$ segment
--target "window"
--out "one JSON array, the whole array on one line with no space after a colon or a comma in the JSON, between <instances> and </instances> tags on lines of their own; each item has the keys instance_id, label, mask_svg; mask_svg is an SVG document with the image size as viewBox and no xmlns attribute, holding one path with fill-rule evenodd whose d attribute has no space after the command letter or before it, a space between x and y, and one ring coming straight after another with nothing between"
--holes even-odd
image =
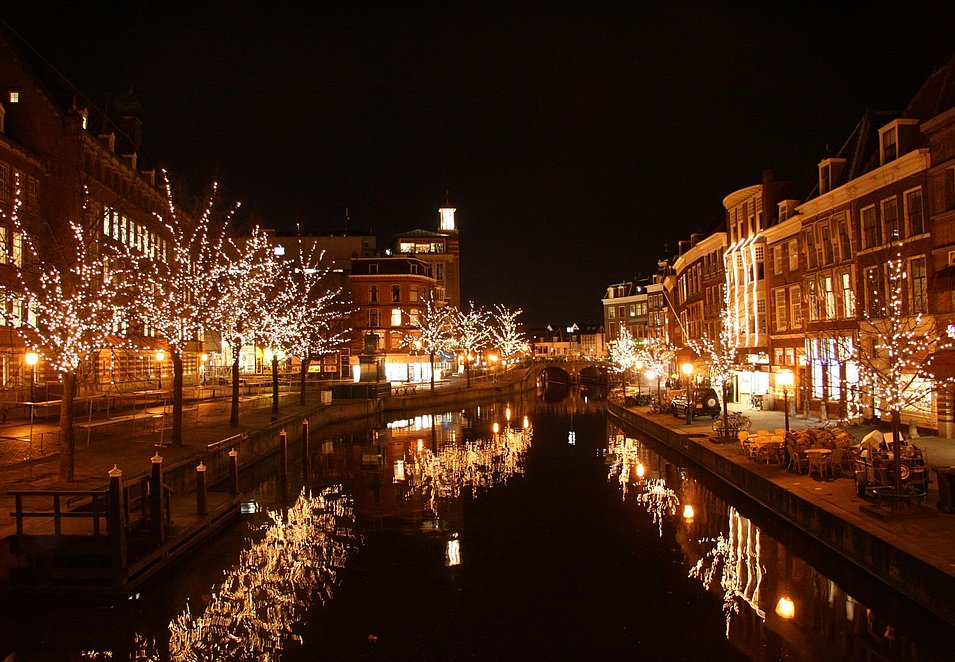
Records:
<instances>
[{"instance_id":1,"label":"window","mask_svg":"<svg viewBox=\"0 0 955 662\"><path fill-rule=\"evenodd\" d=\"M626 309L625 306L619 306L618 311L618 315L620 319L624 319L625 317L625 313Z\"/></svg>"},{"instance_id":2,"label":"window","mask_svg":"<svg viewBox=\"0 0 955 662\"><path fill-rule=\"evenodd\" d=\"M416 285L412 285L410 288L410 302L419 302L419 287Z\"/></svg>"},{"instance_id":3,"label":"window","mask_svg":"<svg viewBox=\"0 0 955 662\"><path fill-rule=\"evenodd\" d=\"M812 280L807 281L808 293L808 300L810 321L818 321L819 310L818 305L818 300L816 282Z\"/></svg>"},{"instance_id":4,"label":"window","mask_svg":"<svg viewBox=\"0 0 955 662\"><path fill-rule=\"evenodd\" d=\"M826 194L831 188L831 183L830 176L831 170L829 164L825 164L820 167L819 172L819 180L820 194Z\"/></svg>"},{"instance_id":5,"label":"window","mask_svg":"<svg viewBox=\"0 0 955 662\"><path fill-rule=\"evenodd\" d=\"M876 216L876 211L874 205L861 210L862 240L862 247L865 249L881 245L882 241L880 228L877 223Z\"/></svg>"},{"instance_id":6,"label":"window","mask_svg":"<svg viewBox=\"0 0 955 662\"><path fill-rule=\"evenodd\" d=\"M821 246L823 257L823 264L830 265L835 261L835 253L831 235L831 230L827 221L821 228Z\"/></svg>"},{"instance_id":7,"label":"window","mask_svg":"<svg viewBox=\"0 0 955 662\"><path fill-rule=\"evenodd\" d=\"M379 272L379 267L378 263L370 263L368 266L368 273L371 274L378 274Z\"/></svg>"},{"instance_id":8,"label":"window","mask_svg":"<svg viewBox=\"0 0 955 662\"><path fill-rule=\"evenodd\" d=\"M897 128L894 126L881 133L882 151L882 165L893 160L897 157Z\"/></svg>"},{"instance_id":9,"label":"window","mask_svg":"<svg viewBox=\"0 0 955 662\"><path fill-rule=\"evenodd\" d=\"M10 90L8 97L9 103L15 104L20 102L20 92L16 90Z\"/></svg>"},{"instance_id":10,"label":"window","mask_svg":"<svg viewBox=\"0 0 955 662\"><path fill-rule=\"evenodd\" d=\"M773 271L774 275L780 275L783 271L783 245L775 245L772 252L773 266Z\"/></svg>"},{"instance_id":11,"label":"window","mask_svg":"<svg viewBox=\"0 0 955 662\"><path fill-rule=\"evenodd\" d=\"M23 264L23 240L22 233L18 232L14 232L13 235L12 256L14 265L22 268Z\"/></svg>"},{"instance_id":12,"label":"window","mask_svg":"<svg viewBox=\"0 0 955 662\"><path fill-rule=\"evenodd\" d=\"M630 304L629 309L629 313L630 317L635 317L636 315L636 308L635 304Z\"/></svg>"},{"instance_id":13,"label":"window","mask_svg":"<svg viewBox=\"0 0 955 662\"><path fill-rule=\"evenodd\" d=\"M881 308L882 292L880 271L878 267L867 267L864 273L865 297L865 310L868 317L873 318L877 318L881 317Z\"/></svg>"},{"instance_id":14,"label":"window","mask_svg":"<svg viewBox=\"0 0 955 662\"><path fill-rule=\"evenodd\" d=\"M808 265L810 269L816 268L818 259L815 242L815 236L814 231L811 227L804 235Z\"/></svg>"},{"instance_id":15,"label":"window","mask_svg":"<svg viewBox=\"0 0 955 662\"><path fill-rule=\"evenodd\" d=\"M780 331L784 331L788 328L787 319L787 310L786 293L784 289L779 289L774 292L775 303L776 329Z\"/></svg>"},{"instance_id":16,"label":"window","mask_svg":"<svg viewBox=\"0 0 955 662\"><path fill-rule=\"evenodd\" d=\"M925 233L925 229L922 200L922 193L921 188L905 193L905 209L908 228L908 235L913 236Z\"/></svg>"},{"instance_id":17,"label":"window","mask_svg":"<svg viewBox=\"0 0 955 662\"><path fill-rule=\"evenodd\" d=\"M374 309L369 309L369 327L373 328L380 327L380 310L372 308Z\"/></svg>"},{"instance_id":18,"label":"window","mask_svg":"<svg viewBox=\"0 0 955 662\"><path fill-rule=\"evenodd\" d=\"M611 319L615 319L616 315L616 311L615 307L609 305L608 310L608 318Z\"/></svg>"},{"instance_id":19,"label":"window","mask_svg":"<svg viewBox=\"0 0 955 662\"><path fill-rule=\"evenodd\" d=\"M391 300L394 304L401 301L401 289L400 285L391 285Z\"/></svg>"},{"instance_id":20,"label":"window","mask_svg":"<svg viewBox=\"0 0 955 662\"><path fill-rule=\"evenodd\" d=\"M9 199L11 190L10 177L10 171L9 167L6 163L0 162L0 201L5 202Z\"/></svg>"},{"instance_id":21,"label":"window","mask_svg":"<svg viewBox=\"0 0 955 662\"><path fill-rule=\"evenodd\" d=\"M842 294L842 305L844 318L851 319L855 316L855 294L851 286L851 280L849 272L843 272L839 276Z\"/></svg>"},{"instance_id":22,"label":"window","mask_svg":"<svg viewBox=\"0 0 955 662\"><path fill-rule=\"evenodd\" d=\"M911 291L910 295L911 299L911 313L923 313L928 311L927 303L928 299L927 285L926 261L925 257L918 257L910 260L909 265L909 273L911 284Z\"/></svg>"},{"instance_id":23,"label":"window","mask_svg":"<svg viewBox=\"0 0 955 662\"><path fill-rule=\"evenodd\" d=\"M850 260L852 256L851 245L847 220L843 217L837 221L837 231L839 236L840 254L840 259L844 261Z\"/></svg>"},{"instance_id":24,"label":"window","mask_svg":"<svg viewBox=\"0 0 955 662\"><path fill-rule=\"evenodd\" d=\"M377 285L371 285L369 289L369 301L372 303L378 303L379 299L379 294L378 296L379 289Z\"/></svg>"},{"instance_id":25,"label":"window","mask_svg":"<svg viewBox=\"0 0 955 662\"><path fill-rule=\"evenodd\" d=\"M445 266L443 262L435 263L435 279L440 282L443 282L445 278Z\"/></svg>"},{"instance_id":26,"label":"window","mask_svg":"<svg viewBox=\"0 0 955 662\"><path fill-rule=\"evenodd\" d=\"M794 239L789 242L789 270L792 271L798 270L799 266L798 255L798 241Z\"/></svg>"},{"instance_id":27,"label":"window","mask_svg":"<svg viewBox=\"0 0 955 662\"><path fill-rule=\"evenodd\" d=\"M420 313L419 309L413 308L409 310L409 324L416 327L420 326Z\"/></svg>"},{"instance_id":28,"label":"window","mask_svg":"<svg viewBox=\"0 0 955 662\"><path fill-rule=\"evenodd\" d=\"M402 310L399 308L392 308L391 311L391 327L400 327L402 323Z\"/></svg>"},{"instance_id":29,"label":"window","mask_svg":"<svg viewBox=\"0 0 955 662\"><path fill-rule=\"evenodd\" d=\"M882 216L885 229L885 236L887 241L897 241L900 237L899 231L897 202L895 197L881 201L882 211Z\"/></svg>"},{"instance_id":30,"label":"window","mask_svg":"<svg viewBox=\"0 0 955 662\"><path fill-rule=\"evenodd\" d=\"M836 318L836 302L833 278L830 274L822 278L821 287L823 295L824 310L825 319L831 320Z\"/></svg>"}]
</instances>

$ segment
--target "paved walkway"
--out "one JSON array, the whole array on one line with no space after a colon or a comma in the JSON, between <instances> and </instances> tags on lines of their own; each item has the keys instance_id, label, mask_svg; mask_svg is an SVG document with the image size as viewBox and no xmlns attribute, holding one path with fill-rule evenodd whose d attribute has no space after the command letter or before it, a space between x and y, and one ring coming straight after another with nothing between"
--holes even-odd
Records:
<instances>
[{"instance_id":1,"label":"paved walkway","mask_svg":"<svg viewBox=\"0 0 955 662\"><path fill-rule=\"evenodd\" d=\"M922 509L925 517L896 520L884 520L866 513L862 508L873 503L856 495L854 480L851 475L820 480L791 472L780 466L760 464L743 455L738 444L714 444L706 438L712 433L712 420L708 417L688 425L680 419L668 414L649 415L647 407L632 407L628 409L679 432L702 435L695 440L710 450L796 494L804 499L950 575L955 576L955 515L937 512L938 490L936 473L932 470L928 496ZM955 466L955 440L931 436L921 436L911 440L926 452L926 462L931 469ZM765 429L771 431L785 426L783 412L754 410L730 404L730 409L751 417L751 430ZM790 417L790 429L821 427L825 423L816 418ZM848 431L857 441L874 428L870 425L851 426ZM886 432L889 426L879 427Z\"/></svg>"}]
</instances>

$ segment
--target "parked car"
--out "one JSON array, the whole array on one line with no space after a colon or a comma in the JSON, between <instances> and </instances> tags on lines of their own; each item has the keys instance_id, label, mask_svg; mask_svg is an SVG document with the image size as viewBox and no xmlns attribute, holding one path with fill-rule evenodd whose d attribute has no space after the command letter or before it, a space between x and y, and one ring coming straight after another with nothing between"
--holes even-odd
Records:
<instances>
[{"instance_id":1,"label":"parked car","mask_svg":"<svg viewBox=\"0 0 955 662\"><path fill-rule=\"evenodd\" d=\"M714 419L721 415L722 410L717 392L712 388L694 388L690 390L692 398L692 416L710 415ZM687 391L676 392L671 402L671 411L674 416L685 417L687 409Z\"/></svg>"}]
</instances>

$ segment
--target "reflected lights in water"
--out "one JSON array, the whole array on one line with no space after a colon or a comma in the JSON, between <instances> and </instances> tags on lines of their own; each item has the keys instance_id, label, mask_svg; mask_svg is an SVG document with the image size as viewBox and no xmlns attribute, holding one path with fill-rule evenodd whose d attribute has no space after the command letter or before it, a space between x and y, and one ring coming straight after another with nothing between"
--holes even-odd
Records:
<instances>
[{"instance_id":1,"label":"reflected lights in water","mask_svg":"<svg viewBox=\"0 0 955 662\"><path fill-rule=\"evenodd\" d=\"M295 503L285 511L268 511L269 522L263 526L264 536L243 552L235 566L227 571L221 585L214 588L204 610L194 613L189 604L169 625L169 659L175 662L205 659L279 659L281 651L291 642L300 642L302 638L294 632L294 627L304 616L309 606L332 598L339 574L349 557L361 543L354 529L355 521L351 499L341 494L338 486L314 494L303 489ZM139 641L136 659L159 660L153 642Z\"/></svg>"},{"instance_id":2,"label":"reflected lights in water","mask_svg":"<svg viewBox=\"0 0 955 662\"><path fill-rule=\"evenodd\" d=\"M439 499L457 499L464 488L473 489L475 497L481 490L504 484L514 475L523 475L525 455L533 437L533 429L529 426L525 429L506 428L492 434L490 438L481 438L465 444L446 444L436 453L430 449L424 449L404 458L404 467L409 489L406 498L416 494L424 494L427 508L437 516Z\"/></svg>"}]
</instances>

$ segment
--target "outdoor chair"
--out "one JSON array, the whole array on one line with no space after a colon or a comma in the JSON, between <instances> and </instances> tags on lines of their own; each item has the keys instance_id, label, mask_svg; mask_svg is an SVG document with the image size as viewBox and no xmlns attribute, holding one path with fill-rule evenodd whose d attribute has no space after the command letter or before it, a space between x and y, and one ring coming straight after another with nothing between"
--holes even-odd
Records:
<instances>
[{"instance_id":1,"label":"outdoor chair","mask_svg":"<svg viewBox=\"0 0 955 662\"><path fill-rule=\"evenodd\" d=\"M829 457L829 466L832 471L838 470L840 476L851 476L853 472L853 461L847 448L838 448L833 451Z\"/></svg>"},{"instance_id":2,"label":"outdoor chair","mask_svg":"<svg viewBox=\"0 0 955 662\"><path fill-rule=\"evenodd\" d=\"M830 475L830 454L810 454L808 458L809 467L808 476L811 477L815 471L821 481Z\"/></svg>"},{"instance_id":3,"label":"outdoor chair","mask_svg":"<svg viewBox=\"0 0 955 662\"><path fill-rule=\"evenodd\" d=\"M809 465L808 459L804 453L806 446L798 443L790 442L788 446L789 458L787 469L792 470L801 475L804 468L808 473Z\"/></svg>"}]
</instances>

